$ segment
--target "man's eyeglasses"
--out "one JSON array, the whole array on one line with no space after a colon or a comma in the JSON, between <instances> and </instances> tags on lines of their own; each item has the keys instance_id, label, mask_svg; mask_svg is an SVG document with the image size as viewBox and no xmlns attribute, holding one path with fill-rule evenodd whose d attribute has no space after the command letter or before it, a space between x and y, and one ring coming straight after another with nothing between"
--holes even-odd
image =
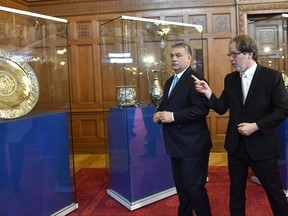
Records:
<instances>
[{"instance_id":1,"label":"man's eyeglasses","mask_svg":"<svg viewBox=\"0 0 288 216\"><path fill-rule=\"evenodd\" d=\"M228 57L231 57L235 58L243 52L238 51L240 52L232 52L227 54Z\"/></svg>"}]
</instances>

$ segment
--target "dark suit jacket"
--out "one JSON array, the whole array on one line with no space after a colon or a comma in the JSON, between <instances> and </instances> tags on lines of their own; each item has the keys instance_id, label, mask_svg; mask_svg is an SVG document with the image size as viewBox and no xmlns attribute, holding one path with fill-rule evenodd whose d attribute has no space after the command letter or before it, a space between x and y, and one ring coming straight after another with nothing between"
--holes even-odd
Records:
<instances>
[{"instance_id":1,"label":"dark suit jacket","mask_svg":"<svg viewBox=\"0 0 288 216\"><path fill-rule=\"evenodd\" d=\"M172 157L182 158L187 157L198 157L210 151L211 147L211 140L209 131L207 126L206 117L209 112L208 101L204 96L196 92L194 81L190 74L192 74L201 79L204 77L194 71L189 67L183 74L172 91L170 96L168 99L168 94L173 78L174 77L169 78L164 85L163 98L158 110L159 111L170 111L174 113L174 122L162 125L164 139L167 153Z\"/></svg>"},{"instance_id":2,"label":"dark suit jacket","mask_svg":"<svg viewBox=\"0 0 288 216\"><path fill-rule=\"evenodd\" d=\"M263 160L278 155L280 150L280 146L279 133L276 126L283 121L287 117L288 111L288 93L286 92L282 76L280 72L262 66L258 64L244 105L243 105L242 100L241 79L238 72L232 72L225 77L224 85L224 89L219 99L218 99L212 94L208 105L219 114L224 114L229 108L230 114L225 143L225 148L229 154L233 154L236 150L240 139L240 135L237 129L237 125L240 123L245 122L251 123L256 122L260 130L248 136L243 137L248 153L253 160Z\"/></svg>"}]
</instances>

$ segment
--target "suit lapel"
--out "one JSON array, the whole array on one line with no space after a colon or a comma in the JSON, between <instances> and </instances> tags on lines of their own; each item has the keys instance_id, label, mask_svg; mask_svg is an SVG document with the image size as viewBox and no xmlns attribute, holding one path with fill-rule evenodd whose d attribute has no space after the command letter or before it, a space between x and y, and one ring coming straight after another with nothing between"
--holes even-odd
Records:
<instances>
[{"instance_id":1,"label":"suit lapel","mask_svg":"<svg viewBox=\"0 0 288 216\"><path fill-rule=\"evenodd\" d=\"M241 104L243 105L243 94L242 89L241 78L239 74L239 72L237 72L237 78L238 82L237 80L238 86L237 84L238 88L238 92L239 98L238 96L240 103Z\"/></svg>"},{"instance_id":2,"label":"suit lapel","mask_svg":"<svg viewBox=\"0 0 288 216\"><path fill-rule=\"evenodd\" d=\"M173 97L174 97L174 96L178 90L181 86L183 82L186 78L189 70L189 67L182 75L181 77L176 84L170 95L169 100Z\"/></svg>"},{"instance_id":3,"label":"suit lapel","mask_svg":"<svg viewBox=\"0 0 288 216\"><path fill-rule=\"evenodd\" d=\"M170 87L173 81L173 77L175 76L173 76L169 78L166 83L164 87L163 103L163 107L166 107L168 104L170 100L171 94L170 97L168 97Z\"/></svg>"},{"instance_id":4,"label":"suit lapel","mask_svg":"<svg viewBox=\"0 0 288 216\"><path fill-rule=\"evenodd\" d=\"M191 71L190 66L182 75L180 79L178 81L171 93L169 97L168 98L168 93L173 80L173 77L170 78L169 85L167 82L168 86L167 84L167 90L165 95L163 96L166 97L166 100L163 100L167 102L163 104L165 108L167 105L168 107L168 105L173 97L175 97L175 95L179 96L176 94L179 89L186 78L189 73L190 75L189 71Z\"/></svg>"}]
</instances>

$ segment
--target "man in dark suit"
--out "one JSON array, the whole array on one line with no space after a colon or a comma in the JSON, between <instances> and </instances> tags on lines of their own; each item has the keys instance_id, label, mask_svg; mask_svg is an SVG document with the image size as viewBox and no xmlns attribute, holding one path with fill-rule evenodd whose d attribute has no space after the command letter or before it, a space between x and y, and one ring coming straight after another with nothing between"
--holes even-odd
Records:
<instances>
[{"instance_id":1,"label":"man in dark suit","mask_svg":"<svg viewBox=\"0 0 288 216\"><path fill-rule=\"evenodd\" d=\"M201 94L196 91L195 86L192 81L191 75L195 75L200 79L204 79L201 75L192 70L190 66L192 59L192 54L191 47L183 42L172 45L170 54L172 66L175 75L166 81L164 88L163 99L153 118L154 123L162 123L163 136L167 152L171 158L172 168L175 184L180 203L178 210L178 216L191 216L195 212L197 216L210 216L211 212L209 200L205 186L207 177L209 156L211 145L211 139L206 120L209 109L207 105L208 100ZM179 80L175 86L173 81L175 78Z\"/></svg>"},{"instance_id":2,"label":"man in dark suit","mask_svg":"<svg viewBox=\"0 0 288 216\"><path fill-rule=\"evenodd\" d=\"M270 68L263 67L257 63L258 53L257 47L255 41L246 35L241 35L232 39L230 44L228 56L232 66L237 70L225 76L224 89L219 99L213 94L206 82L195 77L195 86L198 92L203 93L209 100L209 106L219 114L223 114L229 110L230 114L225 143L225 148L228 153L228 161L230 181L230 212L231 216L245 216L245 190L249 166L253 170L261 183L268 197L272 209L275 216L288 216L288 206L281 182L278 166L278 157L280 150L280 143L277 125L283 121L287 116L288 112L288 94L286 91L281 73ZM241 89L247 85L248 93L245 95L246 90Z\"/></svg>"}]
</instances>

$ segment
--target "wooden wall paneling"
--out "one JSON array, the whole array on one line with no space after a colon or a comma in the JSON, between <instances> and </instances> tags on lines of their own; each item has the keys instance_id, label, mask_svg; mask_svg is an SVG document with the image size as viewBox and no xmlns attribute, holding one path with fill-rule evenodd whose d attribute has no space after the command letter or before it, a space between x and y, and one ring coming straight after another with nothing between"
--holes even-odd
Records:
<instances>
[{"instance_id":1,"label":"wooden wall paneling","mask_svg":"<svg viewBox=\"0 0 288 216\"><path fill-rule=\"evenodd\" d=\"M116 73L114 72L120 70L119 66L105 67L101 69L100 29L100 25L120 15L118 14L107 14L109 15L73 16L68 18L69 24L69 37L70 61L72 104L73 136L75 152L88 153L106 153L106 115L102 107L109 107L116 104L116 80L123 79L120 73ZM110 44L106 47L114 51L116 37L111 37ZM108 102L108 106L104 104Z\"/></svg>"},{"instance_id":2,"label":"wooden wall paneling","mask_svg":"<svg viewBox=\"0 0 288 216\"><path fill-rule=\"evenodd\" d=\"M208 56L208 41L207 39L203 39L203 59L204 75L205 79L209 82L210 78L209 70L208 65L209 67L208 62L209 62L208 59L209 59Z\"/></svg>"},{"instance_id":3,"label":"wooden wall paneling","mask_svg":"<svg viewBox=\"0 0 288 216\"><path fill-rule=\"evenodd\" d=\"M230 38L218 38L213 40L213 50L211 50L213 55L211 56L213 60L211 61L215 64L213 64L213 76L211 81L210 79L211 88L212 88L215 95L219 97L224 87L224 80L225 76L233 70L227 56L229 44L230 42Z\"/></svg>"},{"instance_id":4,"label":"wooden wall paneling","mask_svg":"<svg viewBox=\"0 0 288 216\"><path fill-rule=\"evenodd\" d=\"M68 77L67 72L65 68L57 64L50 62L39 64L31 62L30 65L33 69L37 77L39 85L39 98L37 103L35 107L36 110L69 110L69 98Z\"/></svg>"},{"instance_id":5,"label":"wooden wall paneling","mask_svg":"<svg viewBox=\"0 0 288 216\"><path fill-rule=\"evenodd\" d=\"M94 77L92 60L89 56L93 55L92 47L89 43L89 45L83 45L75 47L71 47L71 50L75 50L74 51L73 55L75 55L75 61L71 62L72 66L72 72L72 110L75 111L82 108L82 109L89 108L89 105L95 104L94 83Z\"/></svg>"},{"instance_id":6,"label":"wooden wall paneling","mask_svg":"<svg viewBox=\"0 0 288 216\"><path fill-rule=\"evenodd\" d=\"M233 70L229 61L227 57L228 49L231 38L236 35L236 22L235 7L223 7L212 11L207 15L207 28L208 48L208 59L207 66L208 64L209 82L211 87L215 95L219 97L223 91L224 85L224 80L225 76ZM211 109L209 116L211 124L210 132L213 144L213 148L212 151L224 151L224 143L228 119L229 112L223 115L219 115Z\"/></svg>"},{"instance_id":7,"label":"wooden wall paneling","mask_svg":"<svg viewBox=\"0 0 288 216\"><path fill-rule=\"evenodd\" d=\"M116 64L113 65L109 64L103 64L102 69L101 67L102 73L102 77L103 97L103 102L105 105L105 107L109 107L115 105L117 100L116 97L117 93L115 92L117 91L116 86L116 79L120 80L121 79L123 84L123 72L123 67L122 69ZM114 51L114 43L108 44L107 42L105 45L106 50L104 51L108 53L111 52L108 50Z\"/></svg>"},{"instance_id":8,"label":"wooden wall paneling","mask_svg":"<svg viewBox=\"0 0 288 216\"><path fill-rule=\"evenodd\" d=\"M56 103L58 106L62 103L66 105L70 98L69 85L69 75L68 75L66 70L68 67L67 68L65 64L62 68L60 64L57 65L58 68L55 69L55 73L52 74L53 84L52 97L53 95L53 102Z\"/></svg>"},{"instance_id":9,"label":"wooden wall paneling","mask_svg":"<svg viewBox=\"0 0 288 216\"><path fill-rule=\"evenodd\" d=\"M99 50L98 39L95 39L93 35L93 21L82 22L76 23L74 33L71 29L73 35L77 37L77 44L71 44L71 57L72 91L72 109L75 111L83 109L87 110L96 110L94 109L102 110L101 92L102 92L100 67L99 56Z\"/></svg>"},{"instance_id":10,"label":"wooden wall paneling","mask_svg":"<svg viewBox=\"0 0 288 216\"><path fill-rule=\"evenodd\" d=\"M94 85L95 83L95 92L96 106L96 110L102 110L103 108L103 95L102 91L103 89L102 84L102 80L101 61L100 37L99 39L100 31L100 23L98 20L94 20L92 24L93 24L92 33L93 35L97 35L97 38L94 39L93 48L93 60L94 58L93 64L95 65L93 65L95 76Z\"/></svg>"},{"instance_id":11,"label":"wooden wall paneling","mask_svg":"<svg viewBox=\"0 0 288 216\"><path fill-rule=\"evenodd\" d=\"M228 47L231 38L217 38L209 40L211 44L210 47L210 52L208 57L210 61L209 67L210 65L209 72L213 71L213 73L209 73L209 83L211 88L216 96L219 97L223 91L224 85L224 79L227 73L231 73L231 66L227 57ZM226 128L227 124L224 123L228 122L222 120L227 118L227 114L223 115L219 115L212 110L209 115L211 125L210 132L213 144L213 151L223 151L225 136L225 132L223 136L223 130L217 127L222 127ZM221 132L219 135L219 130Z\"/></svg>"},{"instance_id":12,"label":"wooden wall paneling","mask_svg":"<svg viewBox=\"0 0 288 216\"><path fill-rule=\"evenodd\" d=\"M83 17L74 17L69 23L69 36L70 62L71 84L72 111L73 127L73 136L75 152L94 152L101 153L105 152L105 145L103 131L106 129L103 123L102 100L102 87L101 82L99 40L98 37L99 33L98 22L90 18L85 20Z\"/></svg>"},{"instance_id":13,"label":"wooden wall paneling","mask_svg":"<svg viewBox=\"0 0 288 216\"><path fill-rule=\"evenodd\" d=\"M52 74L50 73L52 64L48 63L38 64L34 64L32 63L31 65L37 77L39 85L39 98L38 103L43 105L48 104L52 102L51 91L53 91L54 90L49 87L53 87L48 84L52 83Z\"/></svg>"},{"instance_id":14,"label":"wooden wall paneling","mask_svg":"<svg viewBox=\"0 0 288 216\"><path fill-rule=\"evenodd\" d=\"M95 113L73 113L73 132L74 148L75 152L80 153L104 153L106 152L105 137L105 131L106 127L104 119L104 115L103 112L99 112Z\"/></svg>"},{"instance_id":15,"label":"wooden wall paneling","mask_svg":"<svg viewBox=\"0 0 288 216\"><path fill-rule=\"evenodd\" d=\"M228 123L229 116L229 112L225 113L225 114L220 116L216 113L214 112L210 112L209 116L211 125L209 126L211 127L210 130L211 139L213 140L213 147L212 151L217 151L221 152L224 151L224 142L226 134L226 131Z\"/></svg>"}]
</instances>

